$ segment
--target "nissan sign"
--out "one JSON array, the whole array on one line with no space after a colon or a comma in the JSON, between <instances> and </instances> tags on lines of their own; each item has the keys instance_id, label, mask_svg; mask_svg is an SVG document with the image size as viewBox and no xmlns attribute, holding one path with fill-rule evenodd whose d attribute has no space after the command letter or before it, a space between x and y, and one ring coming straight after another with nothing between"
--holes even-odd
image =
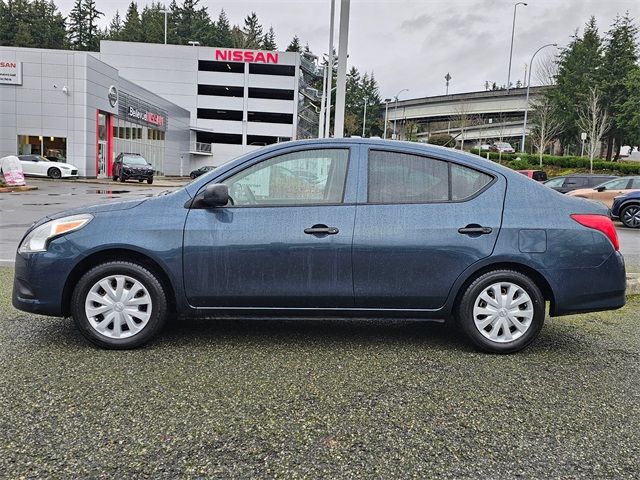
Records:
<instances>
[{"instance_id":1,"label":"nissan sign","mask_svg":"<svg viewBox=\"0 0 640 480\"><path fill-rule=\"evenodd\" d=\"M265 52L259 51L257 52L245 50L231 50L227 49L225 50L217 49L215 53L215 59L219 61L244 62L249 63L258 63L277 64L279 60L277 52Z\"/></svg>"},{"instance_id":2,"label":"nissan sign","mask_svg":"<svg viewBox=\"0 0 640 480\"><path fill-rule=\"evenodd\" d=\"M112 107L116 107L118 100L118 92L117 88L113 85L112 84L109 88L108 93L108 97L109 103Z\"/></svg>"},{"instance_id":3,"label":"nissan sign","mask_svg":"<svg viewBox=\"0 0 640 480\"><path fill-rule=\"evenodd\" d=\"M0 84L22 85L22 62L7 60L0 59Z\"/></svg>"}]
</instances>

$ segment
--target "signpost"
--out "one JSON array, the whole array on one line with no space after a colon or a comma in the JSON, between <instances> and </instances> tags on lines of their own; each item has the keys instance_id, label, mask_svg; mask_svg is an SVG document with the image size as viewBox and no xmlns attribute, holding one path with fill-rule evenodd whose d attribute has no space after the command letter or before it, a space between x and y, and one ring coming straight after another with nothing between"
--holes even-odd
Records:
<instances>
[{"instance_id":1,"label":"signpost","mask_svg":"<svg viewBox=\"0 0 640 480\"><path fill-rule=\"evenodd\" d=\"M6 185L11 187L22 186L26 185L22 166L18 157L12 155L0 159L0 169L2 172Z\"/></svg>"}]
</instances>

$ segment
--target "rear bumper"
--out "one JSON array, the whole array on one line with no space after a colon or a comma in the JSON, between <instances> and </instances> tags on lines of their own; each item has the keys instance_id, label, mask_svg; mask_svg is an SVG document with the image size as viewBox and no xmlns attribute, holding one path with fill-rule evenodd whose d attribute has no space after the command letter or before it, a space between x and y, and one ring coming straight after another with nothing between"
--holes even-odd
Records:
<instances>
[{"instance_id":1,"label":"rear bumper","mask_svg":"<svg viewBox=\"0 0 640 480\"><path fill-rule=\"evenodd\" d=\"M616 251L602 264L593 268L559 269L542 271L548 280L553 291L554 299L551 316L557 316L596 311L619 309L625 305L626 276L624 259L621 253Z\"/></svg>"}]
</instances>

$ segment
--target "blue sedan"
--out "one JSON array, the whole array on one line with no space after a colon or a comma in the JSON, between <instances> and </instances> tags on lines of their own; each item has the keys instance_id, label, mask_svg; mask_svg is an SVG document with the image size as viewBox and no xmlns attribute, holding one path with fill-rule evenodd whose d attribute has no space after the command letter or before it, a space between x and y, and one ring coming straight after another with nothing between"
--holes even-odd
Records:
<instances>
[{"instance_id":1,"label":"blue sedan","mask_svg":"<svg viewBox=\"0 0 640 480\"><path fill-rule=\"evenodd\" d=\"M633 191L623 195L615 197L614 200L611 211L612 218L619 219L627 228L640 228L640 191Z\"/></svg>"},{"instance_id":2,"label":"blue sedan","mask_svg":"<svg viewBox=\"0 0 640 480\"><path fill-rule=\"evenodd\" d=\"M168 317L396 317L455 322L474 345L488 352L516 352L534 341L544 324L546 301L551 316L619 308L625 304L625 268L614 227L604 206L562 195L493 162L445 148L404 142L361 139L337 139L288 142L260 149L213 170L173 193L146 199L88 207L44 218L27 230L16 255L13 303L20 310L54 316L72 316L79 330L90 341L105 348L124 349L142 346L158 333Z\"/></svg>"}]
</instances>

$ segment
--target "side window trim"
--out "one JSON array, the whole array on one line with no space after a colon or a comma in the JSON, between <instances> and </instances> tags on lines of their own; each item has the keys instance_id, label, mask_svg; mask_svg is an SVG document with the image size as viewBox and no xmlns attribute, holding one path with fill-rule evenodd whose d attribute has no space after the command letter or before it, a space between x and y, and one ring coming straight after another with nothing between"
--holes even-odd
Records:
<instances>
[{"instance_id":1,"label":"side window trim","mask_svg":"<svg viewBox=\"0 0 640 480\"><path fill-rule=\"evenodd\" d=\"M365 188L363 198L358 200L358 205L408 205L425 204L464 203L474 199L483 193L498 181L498 177L495 173L482 170L456 161L435 156L429 156L421 153L390 148L382 148L370 147L362 150L361 157L363 166L362 171L366 174L363 183ZM448 163L447 164L449 189L448 194L448 200L407 202L373 202L369 201L370 172L369 165L370 154L374 151L413 155L429 159ZM490 176L491 180L485 185L471 196L458 200L453 200L452 179L451 171L452 165L457 165Z\"/></svg>"}]
</instances>

